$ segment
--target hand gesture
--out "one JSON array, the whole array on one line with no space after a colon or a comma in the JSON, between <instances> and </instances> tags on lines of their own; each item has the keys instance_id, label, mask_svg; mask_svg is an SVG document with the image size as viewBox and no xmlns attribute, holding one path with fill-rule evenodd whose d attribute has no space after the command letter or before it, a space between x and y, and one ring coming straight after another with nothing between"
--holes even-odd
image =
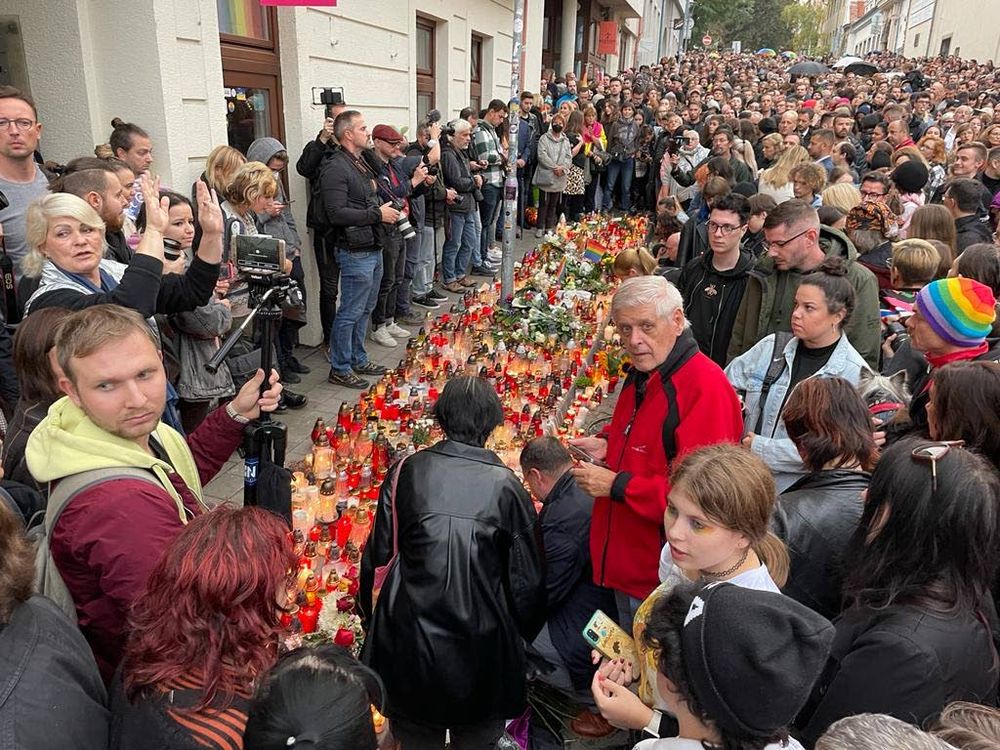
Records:
<instances>
[{"instance_id":1,"label":"hand gesture","mask_svg":"<svg viewBox=\"0 0 1000 750\"><path fill-rule=\"evenodd\" d=\"M198 223L204 235L222 235L224 227L224 220L218 197L215 190L209 188L207 184L199 179L196 184L196 196L198 212Z\"/></svg>"},{"instance_id":2,"label":"hand gesture","mask_svg":"<svg viewBox=\"0 0 1000 750\"><path fill-rule=\"evenodd\" d=\"M277 407L283 387L280 383L277 371L272 368L269 383L269 388L261 395L260 388L264 380L264 373L262 369L258 369L254 377L244 384L237 395L231 401L234 412L248 419L256 419L262 412L273 412Z\"/></svg>"},{"instance_id":3,"label":"hand gesture","mask_svg":"<svg viewBox=\"0 0 1000 750\"><path fill-rule=\"evenodd\" d=\"M457 200L458 194L456 190L452 188L447 188L446 193L446 202L450 204L455 202Z\"/></svg>"},{"instance_id":4,"label":"hand gesture","mask_svg":"<svg viewBox=\"0 0 1000 750\"><path fill-rule=\"evenodd\" d=\"M481 175L477 174L475 175L474 176L474 180L476 187L481 187L483 183L483 179Z\"/></svg>"},{"instance_id":5,"label":"hand gesture","mask_svg":"<svg viewBox=\"0 0 1000 750\"><path fill-rule=\"evenodd\" d=\"M440 122L433 122L428 127L428 133L432 140L439 140L442 129L442 126Z\"/></svg>"},{"instance_id":6,"label":"hand gesture","mask_svg":"<svg viewBox=\"0 0 1000 750\"><path fill-rule=\"evenodd\" d=\"M400 212L394 208L391 202L387 202L380 206L381 217L382 223L394 223L400 217Z\"/></svg>"},{"instance_id":7,"label":"hand gesture","mask_svg":"<svg viewBox=\"0 0 1000 750\"><path fill-rule=\"evenodd\" d=\"M140 178L140 188L143 194L146 216L146 229L162 234L169 225L169 199L165 197L161 198L159 190L160 184L159 178L152 180L148 174L143 174Z\"/></svg>"}]
</instances>

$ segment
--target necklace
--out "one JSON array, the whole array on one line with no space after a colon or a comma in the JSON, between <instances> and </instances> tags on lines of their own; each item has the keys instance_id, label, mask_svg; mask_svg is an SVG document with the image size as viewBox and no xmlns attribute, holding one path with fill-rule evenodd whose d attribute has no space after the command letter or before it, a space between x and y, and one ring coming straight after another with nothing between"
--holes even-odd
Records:
<instances>
[{"instance_id":1,"label":"necklace","mask_svg":"<svg viewBox=\"0 0 1000 750\"><path fill-rule=\"evenodd\" d=\"M720 580L726 579L738 570L746 561L750 551L749 545L744 551L740 559L731 567L723 571L718 572L702 570L701 572L703 577Z\"/></svg>"}]
</instances>

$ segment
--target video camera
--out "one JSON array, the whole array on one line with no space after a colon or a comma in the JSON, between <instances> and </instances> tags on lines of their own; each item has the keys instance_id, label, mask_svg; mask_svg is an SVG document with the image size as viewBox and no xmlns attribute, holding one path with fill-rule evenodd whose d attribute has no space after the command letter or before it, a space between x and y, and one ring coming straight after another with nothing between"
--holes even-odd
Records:
<instances>
[{"instance_id":1,"label":"video camera","mask_svg":"<svg viewBox=\"0 0 1000 750\"><path fill-rule=\"evenodd\" d=\"M285 241L265 235L235 235L232 239L232 252L238 271L249 276L264 276L283 273L285 261Z\"/></svg>"}]
</instances>

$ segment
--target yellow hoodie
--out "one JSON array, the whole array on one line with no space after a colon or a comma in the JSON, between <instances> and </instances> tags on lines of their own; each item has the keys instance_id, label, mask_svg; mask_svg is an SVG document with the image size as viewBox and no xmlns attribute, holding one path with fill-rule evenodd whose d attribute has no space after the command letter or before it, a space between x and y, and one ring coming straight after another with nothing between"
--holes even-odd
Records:
<instances>
[{"instance_id":1,"label":"yellow hoodie","mask_svg":"<svg viewBox=\"0 0 1000 750\"><path fill-rule=\"evenodd\" d=\"M161 421L152 434L169 457L170 463L161 460L140 448L136 443L109 433L92 422L87 415L67 397L63 397L50 406L46 416L32 432L27 442L25 453L27 466L38 483L46 483L89 470L119 467L149 469L176 505L182 523L186 523L187 515L182 500L167 475L177 472L205 510L199 473L192 454L182 435Z\"/></svg>"}]
</instances>

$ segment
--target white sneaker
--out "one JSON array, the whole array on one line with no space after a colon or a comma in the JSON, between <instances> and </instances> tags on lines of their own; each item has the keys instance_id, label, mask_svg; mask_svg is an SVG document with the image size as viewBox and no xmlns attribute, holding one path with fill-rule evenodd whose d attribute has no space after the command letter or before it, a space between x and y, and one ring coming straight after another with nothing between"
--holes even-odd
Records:
<instances>
[{"instance_id":1,"label":"white sneaker","mask_svg":"<svg viewBox=\"0 0 1000 750\"><path fill-rule=\"evenodd\" d=\"M536 229L535 234L535 238L542 238L544 235L544 229L538 228L540 229Z\"/></svg>"},{"instance_id":2,"label":"white sneaker","mask_svg":"<svg viewBox=\"0 0 1000 750\"><path fill-rule=\"evenodd\" d=\"M409 338L411 334L409 331L396 324L394 320L385 324L383 327L391 336L398 338L398 337Z\"/></svg>"},{"instance_id":3,"label":"white sneaker","mask_svg":"<svg viewBox=\"0 0 1000 750\"><path fill-rule=\"evenodd\" d=\"M490 262L495 263L500 263L502 260L502 250L498 249L490 248L487 254L487 258Z\"/></svg>"},{"instance_id":4,"label":"white sneaker","mask_svg":"<svg viewBox=\"0 0 1000 750\"><path fill-rule=\"evenodd\" d=\"M369 338L372 342L384 347L391 348L398 346L398 343L391 335L384 325L374 330L370 331Z\"/></svg>"}]
</instances>

